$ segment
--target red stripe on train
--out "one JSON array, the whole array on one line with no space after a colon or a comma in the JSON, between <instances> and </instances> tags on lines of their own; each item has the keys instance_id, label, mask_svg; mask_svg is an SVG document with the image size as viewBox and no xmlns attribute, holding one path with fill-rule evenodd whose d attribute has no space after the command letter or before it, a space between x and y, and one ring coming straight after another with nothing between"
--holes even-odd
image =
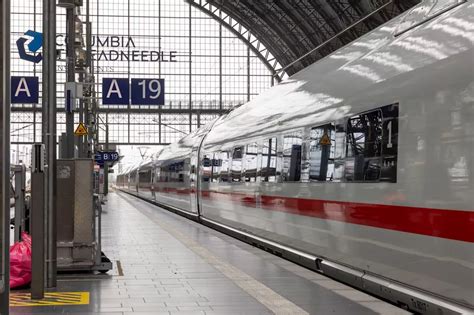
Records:
<instances>
[{"instance_id":1,"label":"red stripe on train","mask_svg":"<svg viewBox=\"0 0 474 315\"><path fill-rule=\"evenodd\" d=\"M212 191L203 191L202 197L235 203L243 206L295 214L323 219L398 231L468 242L474 242L474 211L447 210L404 206L360 203L323 200L270 196L257 196L238 193L227 193ZM167 193L173 189L166 189Z\"/></svg>"}]
</instances>

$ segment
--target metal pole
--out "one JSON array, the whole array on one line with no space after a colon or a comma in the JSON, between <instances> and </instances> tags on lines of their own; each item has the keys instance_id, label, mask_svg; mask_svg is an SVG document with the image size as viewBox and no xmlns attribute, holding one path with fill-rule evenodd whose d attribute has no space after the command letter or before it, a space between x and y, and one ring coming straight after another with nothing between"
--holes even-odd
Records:
<instances>
[{"instance_id":1,"label":"metal pole","mask_svg":"<svg viewBox=\"0 0 474 315\"><path fill-rule=\"evenodd\" d=\"M86 0L86 54L87 58L86 67L87 70L86 81L91 84L88 88L89 93L86 95L89 97L93 96L92 92L94 88L93 84L94 84L92 64L92 28L90 20L90 4L89 0ZM91 105L92 101L88 98L85 103L84 114L86 126L88 127L89 131L86 137L86 142L84 145L85 157L91 157L92 127L91 129L90 115Z\"/></svg>"},{"instance_id":2,"label":"metal pole","mask_svg":"<svg viewBox=\"0 0 474 315\"><path fill-rule=\"evenodd\" d=\"M45 237L45 209L46 203L44 191L45 191L44 183L46 177L41 164L43 157L41 152L42 148L42 144L35 144L32 154L33 166L31 177L31 225L32 247L32 269L31 292L31 299L44 299L45 283L45 259L46 261L44 235Z\"/></svg>"},{"instance_id":3,"label":"metal pole","mask_svg":"<svg viewBox=\"0 0 474 315\"><path fill-rule=\"evenodd\" d=\"M108 178L109 166L108 161L105 161L104 164L104 196L105 198L108 194ZM109 128L108 115L106 112L106 120L105 124L106 132L106 136L105 151L107 152L109 148Z\"/></svg>"},{"instance_id":4,"label":"metal pole","mask_svg":"<svg viewBox=\"0 0 474 315\"><path fill-rule=\"evenodd\" d=\"M43 113L42 117L43 123L43 140L47 162L47 166L44 176L44 190L45 194L44 203L45 210L46 256L46 287L56 287L57 242L56 231L56 131L56 1L43 0L43 30L44 34L43 57Z\"/></svg>"},{"instance_id":5,"label":"metal pole","mask_svg":"<svg viewBox=\"0 0 474 315\"><path fill-rule=\"evenodd\" d=\"M193 91L192 86L192 9L190 4L189 7L189 13L188 11L189 17L189 35L189 44L188 48L189 56L189 111L190 109L189 116L189 133L193 132L192 131L192 108L193 110L192 101L193 97L192 92Z\"/></svg>"},{"instance_id":6,"label":"metal pole","mask_svg":"<svg viewBox=\"0 0 474 315\"><path fill-rule=\"evenodd\" d=\"M84 136L79 136L77 140L78 140L78 157L81 158L85 157L84 148ZM85 103L83 98L79 100L79 122L85 123L84 122L84 111ZM79 82L84 84L85 80L85 69L82 70L84 71L79 73Z\"/></svg>"},{"instance_id":7,"label":"metal pole","mask_svg":"<svg viewBox=\"0 0 474 315\"><path fill-rule=\"evenodd\" d=\"M67 82L75 82L75 51L74 47L75 39L75 15L74 8L67 8L66 13L67 35ZM73 111L66 111L66 138L67 136L66 145L66 150L67 154L65 158L74 158L74 115ZM42 1L50 2L46 0Z\"/></svg>"},{"instance_id":8,"label":"metal pole","mask_svg":"<svg viewBox=\"0 0 474 315\"><path fill-rule=\"evenodd\" d=\"M223 48L223 28L221 23L219 23L219 110L223 110ZM219 11L219 15L221 18L221 11Z\"/></svg>"},{"instance_id":9,"label":"metal pole","mask_svg":"<svg viewBox=\"0 0 474 315\"><path fill-rule=\"evenodd\" d=\"M10 233L10 182L9 178L10 170L10 0L0 0L0 99L0 121L2 133L0 139L0 186L1 213L0 220L0 315L9 315L9 255Z\"/></svg>"}]
</instances>

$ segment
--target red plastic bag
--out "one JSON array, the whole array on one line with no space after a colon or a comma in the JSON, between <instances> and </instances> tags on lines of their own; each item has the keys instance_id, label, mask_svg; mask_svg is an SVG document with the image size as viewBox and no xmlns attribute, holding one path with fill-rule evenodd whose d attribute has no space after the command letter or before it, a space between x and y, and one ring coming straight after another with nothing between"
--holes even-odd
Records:
<instances>
[{"instance_id":1,"label":"red plastic bag","mask_svg":"<svg viewBox=\"0 0 474 315\"><path fill-rule=\"evenodd\" d=\"M22 232L22 241L17 242L10 247L10 288L15 288L23 286L29 284L31 281L31 237L26 232Z\"/></svg>"}]
</instances>

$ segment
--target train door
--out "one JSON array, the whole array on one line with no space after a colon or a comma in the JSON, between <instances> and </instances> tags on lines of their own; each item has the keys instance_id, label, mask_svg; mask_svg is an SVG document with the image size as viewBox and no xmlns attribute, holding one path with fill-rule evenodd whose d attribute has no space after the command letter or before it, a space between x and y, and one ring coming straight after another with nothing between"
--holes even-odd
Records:
<instances>
[{"instance_id":1,"label":"train door","mask_svg":"<svg viewBox=\"0 0 474 315\"><path fill-rule=\"evenodd\" d=\"M198 191L199 187L198 178L198 173L199 151L199 147L194 147L191 152L190 165L190 173L189 180L190 192L189 197L190 195L190 200L191 212L199 214L198 207Z\"/></svg>"}]
</instances>

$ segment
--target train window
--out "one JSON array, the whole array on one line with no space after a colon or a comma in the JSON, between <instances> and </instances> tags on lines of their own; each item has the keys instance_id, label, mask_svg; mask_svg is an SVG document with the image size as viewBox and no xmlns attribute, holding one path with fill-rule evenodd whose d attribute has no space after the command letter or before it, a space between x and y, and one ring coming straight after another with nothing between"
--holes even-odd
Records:
<instances>
[{"instance_id":1,"label":"train window","mask_svg":"<svg viewBox=\"0 0 474 315\"><path fill-rule=\"evenodd\" d=\"M241 180L242 174L242 160L244 148L242 147L238 147L233 150L232 156L231 177L232 182L240 182Z\"/></svg>"},{"instance_id":2,"label":"train window","mask_svg":"<svg viewBox=\"0 0 474 315\"><path fill-rule=\"evenodd\" d=\"M181 161L177 162L173 162L166 164L164 164L160 166L159 175L159 181L162 182L184 182L184 161Z\"/></svg>"},{"instance_id":3,"label":"train window","mask_svg":"<svg viewBox=\"0 0 474 315\"><path fill-rule=\"evenodd\" d=\"M203 182L209 182L210 180L212 169L212 154L205 154L203 157L201 165L202 165L202 173L201 177Z\"/></svg>"},{"instance_id":4,"label":"train window","mask_svg":"<svg viewBox=\"0 0 474 315\"><path fill-rule=\"evenodd\" d=\"M345 175L345 181L381 181L396 182L396 167L398 139L398 105L390 105L375 110L357 115L350 118L347 123L346 138L347 142L346 146Z\"/></svg>"},{"instance_id":5,"label":"train window","mask_svg":"<svg viewBox=\"0 0 474 315\"><path fill-rule=\"evenodd\" d=\"M257 161L258 147L257 143L253 143L248 145L245 153L245 161L244 165L245 169L244 173L245 181L248 182L256 182L257 174Z\"/></svg>"},{"instance_id":6,"label":"train window","mask_svg":"<svg viewBox=\"0 0 474 315\"><path fill-rule=\"evenodd\" d=\"M151 183L151 170L148 170L144 171L140 171L139 174L139 182L140 184L144 184Z\"/></svg>"},{"instance_id":7,"label":"train window","mask_svg":"<svg viewBox=\"0 0 474 315\"><path fill-rule=\"evenodd\" d=\"M283 140L283 162L282 177L282 181L291 182L300 180L301 170L301 159L302 137L302 132L298 131L284 135Z\"/></svg>"},{"instance_id":8,"label":"train window","mask_svg":"<svg viewBox=\"0 0 474 315\"><path fill-rule=\"evenodd\" d=\"M213 154L212 164L211 177L211 181L214 182L218 182L219 178L220 170L222 163L221 157L221 153L219 152L217 152Z\"/></svg>"},{"instance_id":9,"label":"train window","mask_svg":"<svg viewBox=\"0 0 474 315\"><path fill-rule=\"evenodd\" d=\"M229 152L223 151L225 152L220 152L220 158L221 162L220 171L219 177L221 182L228 182L229 180L229 172L230 156Z\"/></svg>"},{"instance_id":10,"label":"train window","mask_svg":"<svg viewBox=\"0 0 474 315\"><path fill-rule=\"evenodd\" d=\"M155 174L154 179L155 177L155 182L160 182L161 180L161 169L160 167L156 167L155 170Z\"/></svg>"},{"instance_id":11,"label":"train window","mask_svg":"<svg viewBox=\"0 0 474 315\"><path fill-rule=\"evenodd\" d=\"M335 165L334 161L335 155L335 138L336 134L335 129L335 124L328 124L323 126L312 128L310 132L310 140L309 153L310 165L309 174L310 180L319 181L332 181L334 178Z\"/></svg>"},{"instance_id":12,"label":"train window","mask_svg":"<svg viewBox=\"0 0 474 315\"><path fill-rule=\"evenodd\" d=\"M357 115L350 118L347 123L347 139L346 150L345 179L348 181L375 181L379 179L380 175L380 163L382 139L382 114L379 109Z\"/></svg>"},{"instance_id":13,"label":"train window","mask_svg":"<svg viewBox=\"0 0 474 315\"><path fill-rule=\"evenodd\" d=\"M398 148L398 126L399 108L398 104L392 104L381 108L383 117L382 130L383 128L382 145L382 156L380 181L396 183L397 181L397 170Z\"/></svg>"},{"instance_id":14,"label":"train window","mask_svg":"<svg viewBox=\"0 0 474 315\"><path fill-rule=\"evenodd\" d=\"M259 175L262 182L276 182L276 171L277 149L277 142L276 138L272 138L263 142L262 151L262 157L260 161L260 170Z\"/></svg>"},{"instance_id":15,"label":"train window","mask_svg":"<svg viewBox=\"0 0 474 315\"><path fill-rule=\"evenodd\" d=\"M341 181L344 177L345 154L346 148L346 136L345 125L341 124L336 124L335 129L335 139L334 162L334 172L332 181Z\"/></svg>"}]
</instances>

